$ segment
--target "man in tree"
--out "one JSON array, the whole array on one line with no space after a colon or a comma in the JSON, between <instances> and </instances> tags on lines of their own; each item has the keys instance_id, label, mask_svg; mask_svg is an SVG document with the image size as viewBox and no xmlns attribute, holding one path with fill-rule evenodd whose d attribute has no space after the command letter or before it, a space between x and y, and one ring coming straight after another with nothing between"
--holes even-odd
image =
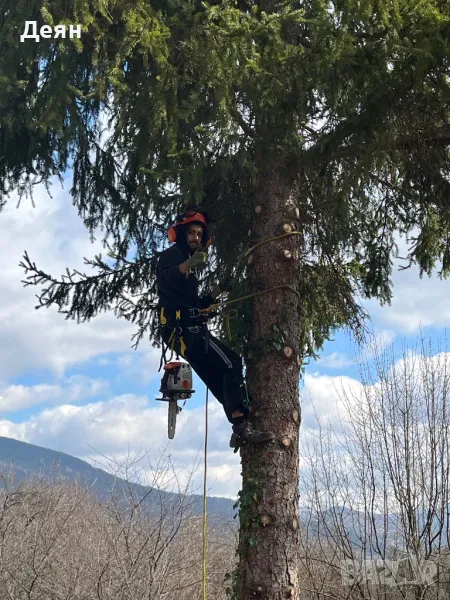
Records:
<instances>
[{"instance_id":1,"label":"man in tree","mask_svg":"<svg viewBox=\"0 0 450 600\"><path fill-rule=\"evenodd\" d=\"M169 240L176 243L161 254L159 261L157 275L158 283L159 307L163 341L169 346L174 339L174 350L188 360L194 370L223 406L226 415L233 428L230 445L236 453L242 445L249 443L259 443L272 440L275 436L270 432L259 432L254 430L249 421L249 411L244 401L245 395L244 388L242 358L208 331L205 317L200 311L211 306L221 293L231 290L233 278L228 277L213 288L209 295L198 297L198 282L193 270L204 267L208 259L207 253L203 251L211 244L209 230L210 216L201 207L189 206L169 230Z\"/></svg>"}]
</instances>

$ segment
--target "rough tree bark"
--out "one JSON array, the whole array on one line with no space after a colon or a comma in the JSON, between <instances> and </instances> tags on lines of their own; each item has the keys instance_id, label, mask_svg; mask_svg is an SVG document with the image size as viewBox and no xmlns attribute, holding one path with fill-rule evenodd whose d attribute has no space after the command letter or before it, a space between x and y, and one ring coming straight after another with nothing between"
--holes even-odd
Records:
<instances>
[{"instance_id":1,"label":"rough tree bark","mask_svg":"<svg viewBox=\"0 0 450 600\"><path fill-rule=\"evenodd\" d=\"M255 298L250 337L250 355L247 359L248 370L247 378L252 400L252 420L257 428L273 431L277 437L271 443L242 449L243 486L240 499L241 523L239 546L240 565L237 589L237 600L259 599L264 600L298 599L299 536L299 452L298 448L300 416L299 393L299 373L300 307L298 295L287 289L278 289ZM286 224L292 224L298 231L299 225L289 208L289 201L292 185L286 166L261 152L258 164L262 165L257 184L257 206L253 216L252 237L256 243L284 233ZM297 290L299 279L299 261L300 235L266 243L255 250L248 270L253 289L266 289L278 286L290 285ZM280 349L274 346L271 340L278 335L274 325L284 332L286 342L279 341ZM291 256L287 257L284 250L290 250ZM286 346L294 351L284 352Z\"/></svg>"}]
</instances>

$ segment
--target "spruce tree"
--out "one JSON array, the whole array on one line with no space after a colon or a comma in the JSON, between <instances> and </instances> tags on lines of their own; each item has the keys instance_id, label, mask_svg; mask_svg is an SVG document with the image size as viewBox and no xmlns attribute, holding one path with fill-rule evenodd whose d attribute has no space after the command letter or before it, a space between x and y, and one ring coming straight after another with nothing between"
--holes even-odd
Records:
<instances>
[{"instance_id":1,"label":"spruce tree","mask_svg":"<svg viewBox=\"0 0 450 600\"><path fill-rule=\"evenodd\" d=\"M232 268L239 279L232 297L266 291L238 305L238 317L232 322L234 346L244 354L255 426L276 432L274 444L242 450L243 485L239 498L240 524L239 562L229 593L240 600L299 598L302 585L298 573L299 499L298 481L299 381L302 366L338 328L346 326L361 336L366 316L356 300L358 296L389 303L392 296L391 274L396 235L407 235L411 244L406 266L417 263L421 274L431 274L439 261L438 276L447 277L450 266L449 140L449 6L441 0L312 1L213 1L36 0L31 7L26 0L0 0L0 161L1 203L15 190L27 195L38 180L47 184L70 169L73 174L71 195L89 232L101 230L107 254L85 260L96 268L96 276L69 271L61 278L43 272L26 253L23 262L29 284L40 286L40 306L55 306L69 318L85 321L108 309L136 324L136 345L144 338L155 342L155 264L168 227L183 205L200 202L216 219L213 248L204 286ZM39 24L82 24L82 39L18 40L27 19Z\"/></svg>"}]
</instances>

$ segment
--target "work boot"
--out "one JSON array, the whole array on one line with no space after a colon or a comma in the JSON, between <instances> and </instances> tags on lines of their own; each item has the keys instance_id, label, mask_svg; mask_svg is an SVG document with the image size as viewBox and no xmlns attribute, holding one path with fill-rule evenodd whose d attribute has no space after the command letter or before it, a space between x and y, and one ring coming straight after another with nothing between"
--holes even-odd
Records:
<instances>
[{"instance_id":1,"label":"work boot","mask_svg":"<svg viewBox=\"0 0 450 600\"><path fill-rule=\"evenodd\" d=\"M233 431L229 444L231 448L234 448L234 454L239 450L239 448L247 444L256 444L273 440L276 436L271 432L266 431L260 432L255 430L249 422L246 421L232 427Z\"/></svg>"}]
</instances>

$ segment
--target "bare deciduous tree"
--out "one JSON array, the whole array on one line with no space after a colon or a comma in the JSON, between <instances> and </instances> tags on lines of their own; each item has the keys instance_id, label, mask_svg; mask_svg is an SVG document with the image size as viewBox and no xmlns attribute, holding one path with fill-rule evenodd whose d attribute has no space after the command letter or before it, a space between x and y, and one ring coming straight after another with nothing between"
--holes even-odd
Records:
<instances>
[{"instance_id":1,"label":"bare deciduous tree","mask_svg":"<svg viewBox=\"0 0 450 600\"><path fill-rule=\"evenodd\" d=\"M430 584L430 575L421 578L417 564L426 569L427 562L449 563L440 559L450 545L449 513L450 507L449 473L450 459L450 354L440 348L434 349L430 341L422 335L418 347L414 351L404 348L401 359L396 361L393 348L383 351L374 346L372 367L367 359L360 361L361 385L349 391L343 387L338 392L340 403L340 419L324 427L317 418L317 427L304 437L305 466L302 477L302 492L307 522L302 540L303 552L303 568L307 573L308 586L317 598L413 598L420 600L435 598L448 594L448 567L444 565ZM361 565L366 561L380 560L378 574L388 577L377 586L374 573L369 584L366 580L343 586L340 568L344 559L352 560Z\"/></svg>"},{"instance_id":2,"label":"bare deciduous tree","mask_svg":"<svg viewBox=\"0 0 450 600\"><path fill-rule=\"evenodd\" d=\"M132 482L138 479L137 465L139 459L128 457L122 464L116 463L116 475L124 475L110 491L108 499L98 497L89 486L66 482L57 471L51 476L30 477L19 483L15 483L12 476L2 476L3 488L0 492L0 600L152 600L176 597L182 600L191 600L200 596L201 578L202 519L192 509L193 498L188 493L192 473L188 475L184 486L179 482L177 472L169 458L163 457L148 470L152 475L151 484L147 490ZM225 599L223 582L225 573L233 564L232 534L220 523L208 528L208 585L210 594L219 599Z\"/></svg>"}]
</instances>

